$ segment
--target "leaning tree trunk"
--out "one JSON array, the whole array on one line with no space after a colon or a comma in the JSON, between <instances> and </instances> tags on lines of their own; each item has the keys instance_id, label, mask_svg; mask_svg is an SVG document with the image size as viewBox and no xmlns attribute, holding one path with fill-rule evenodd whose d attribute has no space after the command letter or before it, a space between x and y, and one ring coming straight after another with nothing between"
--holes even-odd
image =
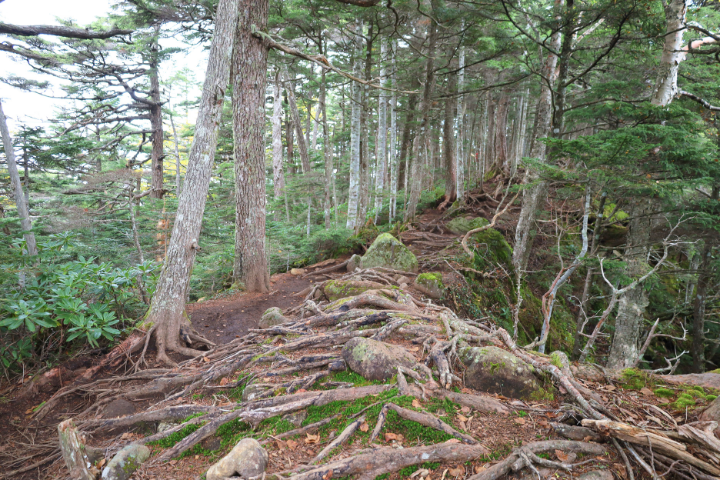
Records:
<instances>
[{"instance_id":1,"label":"leaning tree trunk","mask_svg":"<svg viewBox=\"0 0 720 480\"><path fill-rule=\"evenodd\" d=\"M281 101L281 79L279 70L276 72L273 93L272 141L273 161L273 174L274 196L277 199L282 196L285 186L285 179L283 169L282 123L283 113L283 109Z\"/></svg>"},{"instance_id":2,"label":"leaning tree trunk","mask_svg":"<svg viewBox=\"0 0 720 480\"><path fill-rule=\"evenodd\" d=\"M2 103L0 100L0 132L7 161L9 175L13 186L18 214L26 243L27 251L28 255L33 256L38 254L35 237L32 231L32 223L29 214L28 204L24 195L15 157L15 155L6 119L2 107Z\"/></svg>"},{"instance_id":3,"label":"leaning tree trunk","mask_svg":"<svg viewBox=\"0 0 720 480\"><path fill-rule=\"evenodd\" d=\"M358 221L360 189L360 136L361 98L361 86L354 81L351 86L352 97L351 106L351 119L350 158L348 210L346 228L355 230L358 226ZM358 20L356 26L357 31L356 44L357 51L353 66L353 75L357 77L360 75L360 66L361 64L360 55L362 51L362 44L360 35L363 29L362 21Z\"/></svg>"},{"instance_id":4,"label":"leaning tree trunk","mask_svg":"<svg viewBox=\"0 0 720 480\"><path fill-rule=\"evenodd\" d=\"M430 20L427 37L428 41L425 85L424 85L422 102L419 111L420 109L422 119L417 131L413 144L412 159L412 174L408 180L410 191L407 207L405 213L404 220L407 221L415 217L418 203L422 186L423 176L421 172L427 153L430 130L430 105L432 101L431 97L435 79L434 72L434 57L437 38L437 27L434 20Z\"/></svg>"},{"instance_id":5,"label":"leaning tree trunk","mask_svg":"<svg viewBox=\"0 0 720 480\"><path fill-rule=\"evenodd\" d=\"M162 119L162 104L160 92L160 87L158 71L159 67L159 53L160 47L158 43L158 38L160 31L159 23L155 28L155 37L151 46L151 59L149 63L150 91L151 103L149 106L152 135L151 166L151 191L150 196L154 198L162 198L164 194L164 168L163 164L164 158L163 149L164 137Z\"/></svg>"},{"instance_id":6,"label":"leaning tree trunk","mask_svg":"<svg viewBox=\"0 0 720 480\"><path fill-rule=\"evenodd\" d=\"M233 70L233 128L234 132L236 223L234 279L251 292L267 292L270 288L270 283L265 244L266 199L265 186L265 150L264 139L265 111L264 107L268 49L264 41L253 36L251 28L266 29L268 14L268 0L241 0L241 17L237 29ZM299 144L304 145L302 134L298 131ZM305 157L308 150L301 147L301 152ZM294 98L290 93L291 109L294 104Z\"/></svg>"},{"instance_id":7,"label":"leaning tree trunk","mask_svg":"<svg viewBox=\"0 0 720 480\"><path fill-rule=\"evenodd\" d=\"M297 135L298 150L299 149L301 158L303 173L309 173L311 169L310 161L306 139L303 133L298 109L293 89L292 83L286 78L287 83L286 90L292 122L295 128L295 132Z\"/></svg>"},{"instance_id":8,"label":"leaning tree trunk","mask_svg":"<svg viewBox=\"0 0 720 480\"><path fill-rule=\"evenodd\" d=\"M237 22L239 0L220 0L217 8L215 33L210 50L207 71L185 178L184 187L178 201L176 216L164 264L146 320L154 324L159 360L170 364L174 363L166 355L166 349L189 355L197 355L198 351L180 346L179 333L184 314L186 293L196 253L199 248L199 237L215 153L224 97L230 74L230 65Z\"/></svg>"},{"instance_id":9,"label":"leaning tree trunk","mask_svg":"<svg viewBox=\"0 0 720 480\"><path fill-rule=\"evenodd\" d=\"M626 368L633 365L638 355L638 346L646 307L649 303L648 297L641 285L627 292L619 299L619 306L615 324L615 329L608 361L608 367L618 369ZM672 0L665 5L666 21L666 35L658 75L651 99L651 104L662 107L667 106L672 100L677 92L677 80L679 64L682 59L681 47L685 21L686 5L684 0ZM624 257L626 264L626 275L631 277L641 275L646 267L645 255L650 242L651 226L647 216L653 207L653 201L644 199L639 201L634 210L629 228L627 246Z\"/></svg>"}]
</instances>

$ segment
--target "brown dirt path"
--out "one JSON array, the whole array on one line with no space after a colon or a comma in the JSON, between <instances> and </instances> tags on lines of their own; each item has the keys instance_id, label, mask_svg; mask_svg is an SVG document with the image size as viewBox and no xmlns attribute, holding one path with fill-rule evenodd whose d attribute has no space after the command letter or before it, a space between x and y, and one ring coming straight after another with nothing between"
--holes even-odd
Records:
<instances>
[{"instance_id":1,"label":"brown dirt path","mask_svg":"<svg viewBox=\"0 0 720 480\"><path fill-rule=\"evenodd\" d=\"M312 279L286 273L273 275L271 279L271 290L268 294L256 293L246 293L240 292L231 297L205 301L188 305L187 310L195 329L207 338L219 344L224 344L246 334L249 329L256 328L263 313L271 307L278 307L284 310L299 305L303 302L303 297L292 295L304 290L312 284Z\"/></svg>"}]
</instances>

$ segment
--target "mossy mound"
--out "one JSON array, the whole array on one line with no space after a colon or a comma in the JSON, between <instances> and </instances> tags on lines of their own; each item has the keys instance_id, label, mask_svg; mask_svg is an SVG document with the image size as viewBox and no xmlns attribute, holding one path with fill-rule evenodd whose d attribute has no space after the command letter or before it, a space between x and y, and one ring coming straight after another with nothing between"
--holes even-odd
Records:
<instances>
[{"instance_id":1,"label":"mossy mound","mask_svg":"<svg viewBox=\"0 0 720 480\"><path fill-rule=\"evenodd\" d=\"M487 219L480 217L457 217L447 223L446 228L453 233L460 235L464 235L469 231L490 224Z\"/></svg>"},{"instance_id":2,"label":"mossy mound","mask_svg":"<svg viewBox=\"0 0 720 480\"><path fill-rule=\"evenodd\" d=\"M510 268L513 250L500 232L491 228L472 235L469 240L468 245L475 253L474 264L481 269L488 268L500 263Z\"/></svg>"},{"instance_id":3,"label":"mossy mound","mask_svg":"<svg viewBox=\"0 0 720 480\"><path fill-rule=\"evenodd\" d=\"M412 252L398 240L389 233L383 233L377 237L361 260L361 268L384 267L402 271L415 272L418 270L418 260Z\"/></svg>"}]
</instances>

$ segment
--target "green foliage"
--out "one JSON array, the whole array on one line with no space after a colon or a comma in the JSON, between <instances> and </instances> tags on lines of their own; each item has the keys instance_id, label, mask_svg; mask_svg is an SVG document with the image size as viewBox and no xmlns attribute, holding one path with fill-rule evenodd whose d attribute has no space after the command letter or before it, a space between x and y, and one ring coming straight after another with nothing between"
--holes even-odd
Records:
<instances>
[{"instance_id":1,"label":"green foliage","mask_svg":"<svg viewBox=\"0 0 720 480\"><path fill-rule=\"evenodd\" d=\"M164 448L171 448L183 439L198 430L202 425L198 423L199 424L190 424L186 426L182 429L178 431L173 433L166 437L162 439L148 443L148 445L155 445Z\"/></svg>"}]
</instances>

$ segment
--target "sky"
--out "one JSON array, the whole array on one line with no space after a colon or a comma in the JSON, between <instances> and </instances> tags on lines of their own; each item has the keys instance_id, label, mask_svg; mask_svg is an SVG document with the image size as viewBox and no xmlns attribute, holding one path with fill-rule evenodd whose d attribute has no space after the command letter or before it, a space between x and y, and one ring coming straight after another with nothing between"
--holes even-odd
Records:
<instances>
[{"instance_id":1,"label":"sky","mask_svg":"<svg viewBox=\"0 0 720 480\"><path fill-rule=\"evenodd\" d=\"M5 0L0 3L0 22L11 24L28 25L46 24L57 25L57 18L71 19L82 25L88 24L111 11L112 0ZM0 82L0 97L3 102L3 108L8 120L11 132L18 128L18 124L42 125L64 101L46 98L37 94L21 91ZM192 67L197 77L201 77L198 66L206 62L204 53L198 48L185 55L176 55L173 62L166 62L160 72L161 79L186 66ZM4 52L0 52L0 76L15 75L44 80L51 80L46 76L35 74L24 61ZM171 45L172 41L166 40L161 43L163 47L180 45Z\"/></svg>"}]
</instances>

